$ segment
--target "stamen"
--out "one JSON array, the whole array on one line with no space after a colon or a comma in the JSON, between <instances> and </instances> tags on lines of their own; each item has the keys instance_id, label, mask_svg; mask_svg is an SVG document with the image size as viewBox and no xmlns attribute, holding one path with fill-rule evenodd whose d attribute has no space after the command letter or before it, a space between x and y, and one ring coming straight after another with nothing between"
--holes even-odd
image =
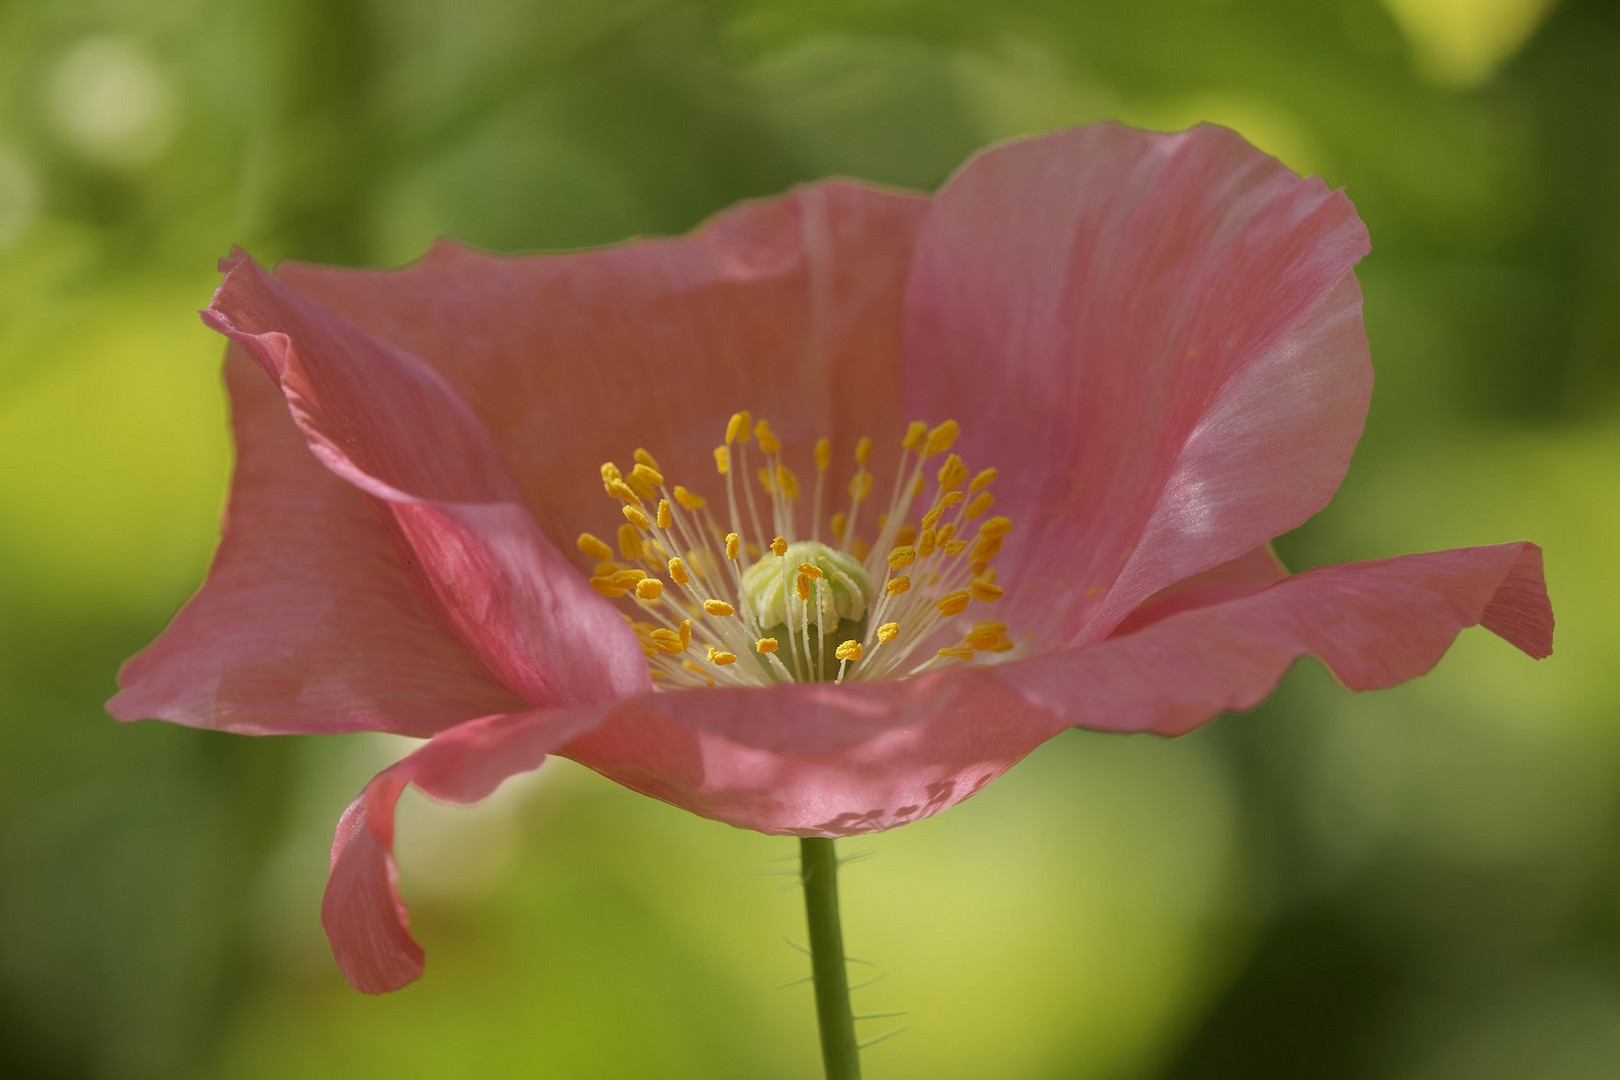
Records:
<instances>
[{"instance_id":1,"label":"stamen","mask_svg":"<svg viewBox=\"0 0 1620 1080\"><path fill-rule=\"evenodd\" d=\"M577 541L577 546L581 553L599 561L611 560L613 555L612 549L604 542L593 534L587 532L581 533Z\"/></svg>"},{"instance_id":2,"label":"stamen","mask_svg":"<svg viewBox=\"0 0 1620 1080\"><path fill-rule=\"evenodd\" d=\"M953 659L992 664L1018 648L1002 622L980 620L965 628L961 618L972 603L994 603L1004 595L991 564L1013 526L1006 517L992 517L994 468L973 473L953 449L961 429L953 419L933 427L916 420L905 430L887 501L874 506L876 525L861 536L860 521L875 488L872 438L857 439L848 474L832 477L833 444L823 436L812 445L807 461L815 470L815 494L808 534L796 530L795 516L802 489L793 458L767 420L741 410L731 416L713 462L726 483L725 510L717 514L700 494L671 483L650 451L637 447L628 473L609 461L599 467L604 490L619 506L624 522L616 531L617 549L593 533L579 533L575 545L593 567L588 582L604 597L635 602L636 615L626 615L658 688L907 677ZM822 519L827 484L846 480L849 504ZM748 462L749 442L756 442L762 458ZM828 544L818 536L825 521L833 531ZM695 633L703 655L690 655ZM757 502L755 480L767 503ZM925 462L943 455L936 469Z\"/></svg>"}]
</instances>

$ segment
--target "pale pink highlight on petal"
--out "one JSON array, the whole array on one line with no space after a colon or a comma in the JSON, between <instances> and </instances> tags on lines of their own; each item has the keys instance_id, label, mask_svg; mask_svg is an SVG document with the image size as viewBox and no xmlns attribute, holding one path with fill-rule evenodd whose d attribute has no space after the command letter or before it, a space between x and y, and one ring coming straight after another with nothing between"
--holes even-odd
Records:
<instances>
[{"instance_id":1,"label":"pale pink highlight on petal","mask_svg":"<svg viewBox=\"0 0 1620 1080\"><path fill-rule=\"evenodd\" d=\"M1250 550L1305 520L1327 502L1343 474L1366 412L1371 376L1352 266L1367 250L1366 233L1345 195L1295 175L1227 130L1203 126L1178 135L1158 135L1104 124L993 148L972 159L938 195L918 243L907 317L908 403L921 412L964 412L963 445L975 459L995 458L1012 482L1000 485L1005 511L1018 525L1002 558L1009 613L1054 645L1099 639L1152 593ZM1024 570L1043 585L1037 597L1019 586ZM1067 581L1056 596L1047 584L1058 567Z\"/></svg>"},{"instance_id":2,"label":"pale pink highlight on petal","mask_svg":"<svg viewBox=\"0 0 1620 1080\"><path fill-rule=\"evenodd\" d=\"M372 497L417 567L417 579L457 637L511 689L535 705L560 705L607 699L647 688L649 681L639 648L622 620L535 526L490 439L455 390L430 368L317 307L242 256L233 261L206 320L242 346L278 381L314 455L335 474Z\"/></svg>"}]
</instances>

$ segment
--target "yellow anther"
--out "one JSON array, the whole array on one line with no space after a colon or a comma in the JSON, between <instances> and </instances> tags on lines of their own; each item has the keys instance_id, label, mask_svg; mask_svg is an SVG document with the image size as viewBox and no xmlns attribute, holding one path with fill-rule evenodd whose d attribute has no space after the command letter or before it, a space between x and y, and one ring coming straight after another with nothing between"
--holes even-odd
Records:
<instances>
[{"instance_id":1,"label":"yellow anther","mask_svg":"<svg viewBox=\"0 0 1620 1080\"><path fill-rule=\"evenodd\" d=\"M918 554L915 549L908 545L903 545L893 548L888 557L888 565L893 570L901 570L913 564Z\"/></svg>"},{"instance_id":2,"label":"yellow anther","mask_svg":"<svg viewBox=\"0 0 1620 1080\"><path fill-rule=\"evenodd\" d=\"M651 643L658 651L667 655L677 655L686 649L686 644L679 633L665 628L660 628L653 631L650 636Z\"/></svg>"},{"instance_id":3,"label":"yellow anther","mask_svg":"<svg viewBox=\"0 0 1620 1080\"><path fill-rule=\"evenodd\" d=\"M926 558L933 554L937 543L937 536L934 530L925 528L919 536L916 548L919 557Z\"/></svg>"},{"instance_id":4,"label":"yellow anther","mask_svg":"<svg viewBox=\"0 0 1620 1080\"><path fill-rule=\"evenodd\" d=\"M955 556L961 553L967 548L968 544L967 540L953 539L943 545L944 553L948 556Z\"/></svg>"},{"instance_id":5,"label":"yellow anther","mask_svg":"<svg viewBox=\"0 0 1620 1080\"><path fill-rule=\"evenodd\" d=\"M987 520L980 525L979 529L980 535L989 538L997 538L1005 536L1012 531L1012 523L1006 517L998 515Z\"/></svg>"},{"instance_id":6,"label":"yellow anther","mask_svg":"<svg viewBox=\"0 0 1620 1080\"><path fill-rule=\"evenodd\" d=\"M660 499L658 505L656 513L656 523L660 529L669 529L672 525L672 514L670 504L667 499Z\"/></svg>"},{"instance_id":7,"label":"yellow anther","mask_svg":"<svg viewBox=\"0 0 1620 1080\"><path fill-rule=\"evenodd\" d=\"M921 421L914 421L909 424L902 441L903 449L914 450L918 448L928 431L928 425Z\"/></svg>"},{"instance_id":8,"label":"yellow anther","mask_svg":"<svg viewBox=\"0 0 1620 1080\"><path fill-rule=\"evenodd\" d=\"M716 446L713 455L718 474L722 476L728 475L730 471L730 454L728 445Z\"/></svg>"},{"instance_id":9,"label":"yellow anther","mask_svg":"<svg viewBox=\"0 0 1620 1080\"><path fill-rule=\"evenodd\" d=\"M855 450L854 459L859 466L864 466L869 462L872 448L872 441L870 437L863 435L858 439Z\"/></svg>"},{"instance_id":10,"label":"yellow anther","mask_svg":"<svg viewBox=\"0 0 1620 1080\"><path fill-rule=\"evenodd\" d=\"M861 538L857 537L851 541L849 548L850 552L859 562L864 562L870 552L870 545Z\"/></svg>"},{"instance_id":11,"label":"yellow anther","mask_svg":"<svg viewBox=\"0 0 1620 1080\"><path fill-rule=\"evenodd\" d=\"M982 536L974 543L971 555L974 562L986 562L1000 552L1003 542L1003 538L999 536Z\"/></svg>"},{"instance_id":12,"label":"yellow anther","mask_svg":"<svg viewBox=\"0 0 1620 1080\"><path fill-rule=\"evenodd\" d=\"M762 466L756 472L757 478L762 488L767 495L775 495L775 490L772 471L768 467Z\"/></svg>"},{"instance_id":13,"label":"yellow anther","mask_svg":"<svg viewBox=\"0 0 1620 1080\"><path fill-rule=\"evenodd\" d=\"M798 569L798 573L812 579L817 579L823 577L823 572L821 568L814 563L806 562L799 565Z\"/></svg>"},{"instance_id":14,"label":"yellow anther","mask_svg":"<svg viewBox=\"0 0 1620 1080\"><path fill-rule=\"evenodd\" d=\"M647 530L652 527L652 523L641 509L633 505L625 505L622 510L626 520L640 530Z\"/></svg>"},{"instance_id":15,"label":"yellow anther","mask_svg":"<svg viewBox=\"0 0 1620 1080\"><path fill-rule=\"evenodd\" d=\"M795 590L796 594L801 601L808 601L810 593L810 578L803 574L796 576L795 585Z\"/></svg>"},{"instance_id":16,"label":"yellow anther","mask_svg":"<svg viewBox=\"0 0 1620 1080\"><path fill-rule=\"evenodd\" d=\"M991 483L997 478L998 472L994 467L981 470L970 483L968 488L969 492L977 492Z\"/></svg>"},{"instance_id":17,"label":"yellow anther","mask_svg":"<svg viewBox=\"0 0 1620 1080\"><path fill-rule=\"evenodd\" d=\"M915 543L917 536L917 530L915 526L909 525L905 525L898 532L896 536L896 543L899 545L910 545Z\"/></svg>"},{"instance_id":18,"label":"yellow anther","mask_svg":"<svg viewBox=\"0 0 1620 1080\"><path fill-rule=\"evenodd\" d=\"M975 632L965 636L964 643L970 650L977 652L988 651L1001 639L999 634L983 634Z\"/></svg>"},{"instance_id":19,"label":"yellow anther","mask_svg":"<svg viewBox=\"0 0 1620 1080\"><path fill-rule=\"evenodd\" d=\"M767 421L761 418L755 426L754 433L762 451L767 455L779 453L781 446L780 441L770 429Z\"/></svg>"},{"instance_id":20,"label":"yellow anther","mask_svg":"<svg viewBox=\"0 0 1620 1080\"><path fill-rule=\"evenodd\" d=\"M970 584L969 589L970 594L973 599L982 602L992 602L998 600L1004 595L1004 591L1000 586L985 582L975 581Z\"/></svg>"},{"instance_id":21,"label":"yellow anther","mask_svg":"<svg viewBox=\"0 0 1620 1080\"><path fill-rule=\"evenodd\" d=\"M598 561L604 561L611 560L613 555L612 549L602 540L589 532L579 534L577 541L577 547L580 552Z\"/></svg>"},{"instance_id":22,"label":"yellow anther","mask_svg":"<svg viewBox=\"0 0 1620 1080\"><path fill-rule=\"evenodd\" d=\"M678 585L685 585L691 580L685 562L679 557L673 557L667 562L668 570L672 581Z\"/></svg>"},{"instance_id":23,"label":"yellow anther","mask_svg":"<svg viewBox=\"0 0 1620 1080\"><path fill-rule=\"evenodd\" d=\"M934 528L943 514L945 508L941 505L937 505L926 512L920 520L921 526L924 530L929 530Z\"/></svg>"},{"instance_id":24,"label":"yellow anther","mask_svg":"<svg viewBox=\"0 0 1620 1080\"><path fill-rule=\"evenodd\" d=\"M950 491L943 496L940 500L940 505L946 508L951 508L956 506L965 501L966 496L961 491Z\"/></svg>"},{"instance_id":25,"label":"yellow anther","mask_svg":"<svg viewBox=\"0 0 1620 1080\"><path fill-rule=\"evenodd\" d=\"M988 510L995 502L994 496L989 491L980 491L963 511L965 519L971 520L980 516Z\"/></svg>"},{"instance_id":26,"label":"yellow anther","mask_svg":"<svg viewBox=\"0 0 1620 1080\"><path fill-rule=\"evenodd\" d=\"M947 450L953 445L960 432L960 425L953 419L948 419L929 431L923 449L923 457L929 457Z\"/></svg>"},{"instance_id":27,"label":"yellow anther","mask_svg":"<svg viewBox=\"0 0 1620 1080\"><path fill-rule=\"evenodd\" d=\"M624 480L643 499L651 500L657 496L659 488L663 485L664 479L661 473L642 463L638 462Z\"/></svg>"},{"instance_id":28,"label":"yellow anther","mask_svg":"<svg viewBox=\"0 0 1620 1080\"><path fill-rule=\"evenodd\" d=\"M785 557L788 547L788 543L785 537L777 536L771 542L771 549L774 555L780 558Z\"/></svg>"},{"instance_id":29,"label":"yellow anther","mask_svg":"<svg viewBox=\"0 0 1620 1080\"><path fill-rule=\"evenodd\" d=\"M830 466L831 458L831 449L830 440L824 437L817 440L814 446L814 455L815 467L818 472L826 472Z\"/></svg>"},{"instance_id":30,"label":"yellow anther","mask_svg":"<svg viewBox=\"0 0 1620 1080\"><path fill-rule=\"evenodd\" d=\"M625 568L622 563L612 560L606 560L596 564L593 570L593 575L598 576L609 576Z\"/></svg>"},{"instance_id":31,"label":"yellow anther","mask_svg":"<svg viewBox=\"0 0 1620 1080\"><path fill-rule=\"evenodd\" d=\"M624 590L635 588L639 582L647 578L646 572L638 569L625 569L616 572L609 576L609 580L614 587Z\"/></svg>"},{"instance_id":32,"label":"yellow anther","mask_svg":"<svg viewBox=\"0 0 1620 1080\"><path fill-rule=\"evenodd\" d=\"M716 599L708 599L703 602L703 609L711 616L722 617L734 615L735 609L730 603Z\"/></svg>"},{"instance_id":33,"label":"yellow anther","mask_svg":"<svg viewBox=\"0 0 1620 1080\"><path fill-rule=\"evenodd\" d=\"M610 578L601 576L593 576L588 580L592 587L601 594L611 599L616 599L623 596L625 590L613 585Z\"/></svg>"},{"instance_id":34,"label":"yellow anther","mask_svg":"<svg viewBox=\"0 0 1620 1080\"><path fill-rule=\"evenodd\" d=\"M954 538L956 529L955 522L943 524L936 532L936 542L942 546L947 544Z\"/></svg>"},{"instance_id":35,"label":"yellow anther","mask_svg":"<svg viewBox=\"0 0 1620 1080\"><path fill-rule=\"evenodd\" d=\"M830 520L832 531L835 541L841 540L847 523L847 516L843 511L833 513Z\"/></svg>"},{"instance_id":36,"label":"yellow anther","mask_svg":"<svg viewBox=\"0 0 1620 1080\"><path fill-rule=\"evenodd\" d=\"M692 620L689 618L682 621L678 628L679 640L682 650L689 646L692 633Z\"/></svg>"},{"instance_id":37,"label":"yellow anther","mask_svg":"<svg viewBox=\"0 0 1620 1080\"><path fill-rule=\"evenodd\" d=\"M1015 647L1015 643L1009 638L1004 637L988 650L996 653L1004 653L1010 651Z\"/></svg>"},{"instance_id":38,"label":"yellow anther","mask_svg":"<svg viewBox=\"0 0 1620 1080\"><path fill-rule=\"evenodd\" d=\"M858 503L866 501L871 492L873 484L873 475L868 472L862 471L857 473L851 478L849 489L851 497Z\"/></svg>"},{"instance_id":39,"label":"yellow anther","mask_svg":"<svg viewBox=\"0 0 1620 1080\"><path fill-rule=\"evenodd\" d=\"M735 654L730 652L719 650L710 645L707 652L707 660L717 666L724 666L733 663L737 658Z\"/></svg>"},{"instance_id":40,"label":"yellow anther","mask_svg":"<svg viewBox=\"0 0 1620 1080\"><path fill-rule=\"evenodd\" d=\"M655 459L650 452L643 448L637 447L633 453L633 457L635 461L646 466L655 471L661 471Z\"/></svg>"},{"instance_id":41,"label":"yellow anther","mask_svg":"<svg viewBox=\"0 0 1620 1080\"><path fill-rule=\"evenodd\" d=\"M918 476L912 486L912 493L913 497L921 496L925 488L925 482L921 476Z\"/></svg>"},{"instance_id":42,"label":"yellow anther","mask_svg":"<svg viewBox=\"0 0 1620 1080\"><path fill-rule=\"evenodd\" d=\"M682 508L690 512L703 508L707 505L706 500L677 484L673 490L676 500Z\"/></svg>"},{"instance_id":43,"label":"yellow anther","mask_svg":"<svg viewBox=\"0 0 1620 1080\"><path fill-rule=\"evenodd\" d=\"M880 643L887 643L895 638L900 630L897 622L890 622L879 625L876 632L877 638Z\"/></svg>"},{"instance_id":44,"label":"yellow anther","mask_svg":"<svg viewBox=\"0 0 1620 1080\"><path fill-rule=\"evenodd\" d=\"M977 622L964 639L964 644L975 651L985 651L990 649L1004 637L1006 629L1004 624L992 622Z\"/></svg>"},{"instance_id":45,"label":"yellow anther","mask_svg":"<svg viewBox=\"0 0 1620 1080\"><path fill-rule=\"evenodd\" d=\"M840 643L835 650L835 656L838 660L849 662L858 661L861 657L863 649L859 641L851 639Z\"/></svg>"},{"instance_id":46,"label":"yellow anther","mask_svg":"<svg viewBox=\"0 0 1620 1080\"><path fill-rule=\"evenodd\" d=\"M737 443L747 443L752 426L750 412L742 411L733 414L730 418L727 425L725 439L726 444Z\"/></svg>"},{"instance_id":47,"label":"yellow anther","mask_svg":"<svg viewBox=\"0 0 1620 1080\"><path fill-rule=\"evenodd\" d=\"M644 554L644 545L641 537L634 525L627 522L619 525L616 538L619 552L624 561L631 562L640 561Z\"/></svg>"},{"instance_id":48,"label":"yellow anther","mask_svg":"<svg viewBox=\"0 0 1620 1080\"><path fill-rule=\"evenodd\" d=\"M641 497L624 480L614 479L606 482L605 488L609 495L631 505L641 504Z\"/></svg>"},{"instance_id":49,"label":"yellow anther","mask_svg":"<svg viewBox=\"0 0 1620 1080\"><path fill-rule=\"evenodd\" d=\"M938 649L937 654L939 657L961 659L965 660L972 659L974 654L972 649L966 646L956 646Z\"/></svg>"},{"instance_id":50,"label":"yellow anther","mask_svg":"<svg viewBox=\"0 0 1620 1080\"><path fill-rule=\"evenodd\" d=\"M776 638L766 637L758 639L756 643L756 651L761 654L768 654L775 653L778 648L778 641Z\"/></svg>"},{"instance_id":51,"label":"yellow anther","mask_svg":"<svg viewBox=\"0 0 1620 1080\"><path fill-rule=\"evenodd\" d=\"M663 583L656 578L647 578L635 584L635 592L638 598L644 601L653 601L661 598L663 591Z\"/></svg>"},{"instance_id":52,"label":"yellow anther","mask_svg":"<svg viewBox=\"0 0 1620 1080\"><path fill-rule=\"evenodd\" d=\"M938 485L941 490L948 492L953 491L961 486L968 476L967 468L959 456L953 453L949 455L937 474Z\"/></svg>"},{"instance_id":53,"label":"yellow anther","mask_svg":"<svg viewBox=\"0 0 1620 1080\"><path fill-rule=\"evenodd\" d=\"M610 461L603 463L600 467L600 474L604 485L616 480L623 480L622 473L614 463Z\"/></svg>"},{"instance_id":54,"label":"yellow anther","mask_svg":"<svg viewBox=\"0 0 1620 1080\"><path fill-rule=\"evenodd\" d=\"M796 475L786 465L779 465L777 469L777 486L783 495L793 502L798 502L800 491Z\"/></svg>"},{"instance_id":55,"label":"yellow anther","mask_svg":"<svg viewBox=\"0 0 1620 1080\"><path fill-rule=\"evenodd\" d=\"M724 549L726 558L733 561L737 560L739 551L740 541L739 535L734 532L730 532L724 538Z\"/></svg>"},{"instance_id":56,"label":"yellow anther","mask_svg":"<svg viewBox=\"0 0 1620 1080\"><path fill-rule=\"evenodd\" d=\"M935 606L941 615L947 617L958 615L965 611L970 601L970 594L968 590L958 590L947 593L938 599Z\"/></svg>"},{"instance_id":57,"label":"yellow anther","mask_svg":"<svg viewBox=\"0 0 1620 1080\"><path fill-rule=\"evenodd\" d=\"M911 584L909 576L902 576L891 579L885 586L887 592L892 596L897 596L909 590Z\"/></svg>"}]
</instances>

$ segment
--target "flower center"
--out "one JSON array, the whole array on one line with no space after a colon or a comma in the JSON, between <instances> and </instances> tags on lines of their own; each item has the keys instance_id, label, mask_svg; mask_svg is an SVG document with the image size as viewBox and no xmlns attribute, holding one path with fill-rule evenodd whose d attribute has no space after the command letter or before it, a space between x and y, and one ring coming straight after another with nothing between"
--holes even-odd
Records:
<instances>
[{"instance_id":1,"label":"flower center","mask_svg":"<svg viewBox=\"0 0 1620 1080\"><path fill-rule=\"evenodd\" d=\"M605 491L622 505L616 549L590 532L579 536L579 550L596 561L590 583L606 597L634 602L639 615L626 615L662 688L905 677L948 663L1003 656L1016 648L1001 622L965 618L971 604L994 603L1002 594L991 563L1012 525L1004 516L989 516L994 468L973 475L952 448L960 429L951 419L932 428L914 421L904 434L892 495L866 540L859 529L874 485L869 437L855 445L846 508L830 514L827 540L820 529L832 460L830 440L818 439L813 449L815 480L808 536L796 535L800 485L768 423L743 412L732 416L713 461L725 484L726 512L711 510L708 501L680 484L668 485L651 453L637 448L628 474L609 461L600 468ZM764 460L748 481L750 441ZM929 485L926 463L944 455Z\"/></svg>"}]
</instances>

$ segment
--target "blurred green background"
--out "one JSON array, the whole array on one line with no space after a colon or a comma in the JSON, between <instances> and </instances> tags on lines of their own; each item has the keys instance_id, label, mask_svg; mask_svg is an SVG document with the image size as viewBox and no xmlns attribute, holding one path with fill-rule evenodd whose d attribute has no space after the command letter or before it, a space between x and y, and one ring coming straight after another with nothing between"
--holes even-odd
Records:
<instances>
[{"instance_id":1,"label":"blurred green background","mask_svg":"<svg viewBox=\"0 0 1620 1080\"><path fill-rule=\"evenodd\" d=\"M731 201L836 172L928 189L984 142L1108 116L1159 129L1212 119L1351 193L1375 245L1360 271L1379 382L1365 439L1336 503L1280 546L1293 567L1524 537L1542 542L1559 622L1558 655L1538 665L1474 630L1430 677L1394 691L1353 697L1305 662L1263 708L1175 741L1071 733L941 818L846 844L846 935L876 982L857 996L858 1011L909 1013L867 1024L869 1077L1608 1079L1620 1068L1620 570L1620 6L1601 0L994 0L732 0L728 2L431 0L0 0L0 1074L9 1077L813 1077L818 1065L806 968L792 841L737 832L648 801L562 762L465 811L406 798L400 829L403 884L430 961L422 982L381 1000L351 992L331 962L317 918L332 824L355 791L408 744L383 737L248 739L106 718L118 662L151 639L203 576L229 468L216 338L197 322L226 249L364 265L410 260L441 233L501 250L561 248L685 230Z\"/></svg>"}]
</instances>

